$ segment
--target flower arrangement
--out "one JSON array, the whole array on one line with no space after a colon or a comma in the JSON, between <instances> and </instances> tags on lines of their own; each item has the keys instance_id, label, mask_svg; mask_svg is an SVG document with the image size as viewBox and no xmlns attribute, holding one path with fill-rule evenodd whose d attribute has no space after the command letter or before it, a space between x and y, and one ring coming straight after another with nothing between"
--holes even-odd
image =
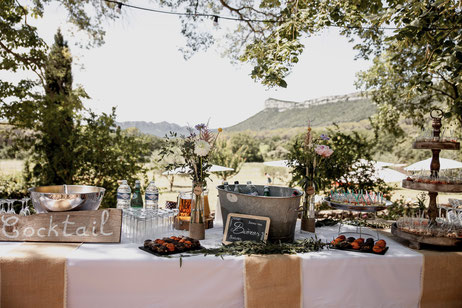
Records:
<instances>
[{"instance_id":1,"label":"flower arrangement","mask_svg":"<svg viewBox=\"0 0 462 308\"><path fill-rule=\"evenodd\" d=\"M189 135L187 136L182 135L178 138L177 134L171 132L169 137L166 137L166 144L160 152L161 158L175 153L174 148L179 147L181 152L182 160L168 164L167 170L171 170L178 169L183 170L189 174L193 183L204 186L206 180L210 175L208 171L212 165L209 161L210 155L215 148L215 144L219 134L223 131L220 127L216 134L212 133L207 124L202 124L194 125L194 128L188 127Z\"/></svg>"},{"instance_id":2,"label":"flower arrangement","mask_svg":"<svg viewBox=\"0 0 462 308\"><path fill-rule=\"evenodd\" d=\"M206 179L211 175L208 171L212 165L209 161L210 155L214 148L218 136L222 131L221 127L216 134L212 133L207 124L199 124L188 128L189 134L188 136L181 135L179 139L175 133L170 133L170 137L166 137L166 145L161 151L161 159L165 156L175 153L172 148L179 147L184 160L180 162L169 164L167 168L169 170L178 169L188 173L193 183L192 187L193 197L191 204L190 237L197 239L204 239L205 235L204 200L203 190L206 183Z\"/></svg>"},{"instance_id":3,"label":"flower arrangement","mask_svg":"<svg viewBox=\"0 0 462 308\"><path fill-rule=\"evenodd\" d=\"M309 124L307 130L303 143L296 140L286 157L288 161L288 166L292 169L291 171L293 178L292 182L299 185L304 188L305 194L303 203L302 226L302 230L314 231L314 200L315 190L323 187L325 180L320 169L322 169L323 164L334 152L329 145L330 139L327 135L322 134L317 138L313 138L312 128ZM312 228L305 225L308 219L312 219Z\"/></svg>"}]
</instances>

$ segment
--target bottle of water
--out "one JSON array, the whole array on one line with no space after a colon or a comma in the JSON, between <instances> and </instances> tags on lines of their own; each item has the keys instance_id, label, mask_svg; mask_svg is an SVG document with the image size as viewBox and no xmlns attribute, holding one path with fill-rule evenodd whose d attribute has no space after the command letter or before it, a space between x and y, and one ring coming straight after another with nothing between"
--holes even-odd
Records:
<instances>
[{"instance_id":1,"label":"bottle of water","mask_svg":"<svg viewBox=\"0 0 462 308\"><path fill-rule=\"evenodd\" d=\"M228 183L226 180L223 184L224 188L225 191L229 191L230 190L229 187Z\"/></svg>"},{"instance_id":2,"label":"bottle of water","mask_svg":"<svg viewBox=\"0 0 462 308\"><path fill-rule=\"evenodd\" d=\"M131 189L127 182L127 180L123 180L120 186L118 187L117 192L117 208L120 209L128 209L130 205L131 193Z\"/></svg>"},{"instance_id":3,"label":"bottle of water","mask_svg":"<svg viewBox=\"0 0 462 308\"><path fill-rule=\"evenodd\" d=\"M239 186L238 188L239 182L240 181L235 181L234 184L234 192L240 193Z\"/></svg>"},{"instance_id":4,"label":"bottle of water","mask_svg":"<svg viewBox=\"0 0 462 308\"><path fill-rule=\"evenodd\" d=\"M253 196L257 196L259 195L257 191L255 186L253 185L251 181L247 181L247 189L249 190L249 194Z\"/></svg>"},{"instance_id":5,"label":"bottle of water","mask_svg":"<svg viewBox=\"0 0 462 308\"><path fill-rule=\"evenodd\" d=\"M157 187L156 186L154 181L151 181L147 187L145 191L145 201L146 209L152 209L157 210L158 208L159 192Z\"/></svg>"}]
</instances>

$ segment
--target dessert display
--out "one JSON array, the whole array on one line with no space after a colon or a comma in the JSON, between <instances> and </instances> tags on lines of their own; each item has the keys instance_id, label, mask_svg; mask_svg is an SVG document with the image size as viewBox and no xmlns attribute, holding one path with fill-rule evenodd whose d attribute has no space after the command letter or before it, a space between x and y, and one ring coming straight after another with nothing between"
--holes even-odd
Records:
<instances>
[{"instance_id":1,"label":"dessert display","mask_svg":"<svg viewBox=\"0 0 462 308\"><path fill-rule=\"evenodd\" d=\"M445 184L443 185L450 184L448 185L455 184L462 184L462 177L455 177L457 176L451 177L447 177L443 176L439 177L430 176L418 175L414 175L412 176L408 176L405 181L418 183L435 184Z\"/></svg>"},{"instance_id":2,"label":"dessert display","mask_svg":"<svg viewBox=\"0 0 462 308\"><path fill-rule=\"evenodd\" d=\"M433 109L430 114L432 119L439 121L439 123L434 121L432 125L433 131L429 130L423 131L421 135L417 137L413 144L413 149L434 149L459 150L460 148L460 144L458 140L455 136L451 136L450 132L440 131L441 125L441 119L443 116L443 111L440 109ZM439 128L438 126L435 130L435 124L439 124Z\"/></svg>"},{"instance_id":3,"label":"dessert display","mask_svg":"<svg viewBox=\"0 0 462 308\"><path fill-rule=\"evenodd\" d=\"M434 136L431 134L424 134L418 137L413 144L414 149L429 149L433 148L446 149L460 149L460 144L458 139L454 137L450 136L446 137L441 135L442 136Z\"/></svg>"},{"instance_id":4,"label":"dessert display","mask_svg":"<svg viewBox=\"0 0 462 308\"><path fill-rule=\"evenodd\" d=\"M436 223L431 224L429 219L420 217L404 217L399 219L396 223L397 228L402 231L407 233L416 235L421 236L444 237L449 238L462 238L462 225L460 221L459 217L453 219L441 218L437 218Z\"/></svg>"},{"instance_id":5,"label":"dessert display","mask_svg":"<svg viewBox=\"0 0 462 308\"><path fill-rule=\"evenodd\" d=\"M335 191L330 191L330 201L339 204L351 205L374 206L382 206L386 205L386 201L381 193L371 192L365 191L355 192L346 190L344 191Z\"/></svg>"},{"instance_id":6,"label":"dessert display","mask_svg":"<svg viewBox=\"0 0 462 308\"><path fill-rule=\"evenodd\" d=\"M409 177L402 182L402 187L410 189L428 191L430 201L426 213L421 213L415 217L403 217L393 224L391 230L394 235L405 239L409 241L412 248L420 249L420 244L427 244L439 246L457 246L462 245L462 225L458 202L450 202L450 207L445 205L437 205L437 196L439 192L444 192L455 193L462 192L462 178L461 174L440 173L440 164L439 155L442 150L460 150L460 145L454 137L448 140L442 137L440 129L442 125L441 121L443 113L440 109L434 109L431 113L433 131L432 136L432 141L422 145L422 139L416 141L413 146L414 149L430 149L432 152L432 159L430 165L430 175L424 175L422 174Z\"/></svg>"},{"instance_id":7,"label":"dessert display","mask_svg":"<svg viewBox=\"0 0 462 308\"><path fill-rule=\"evenodd\" d=\"M363 213L375 213L384 210L393 203L384 198L383 193L375 192L362 191L357 192L345 190L339 191L335 190L330 192L330 196L324 199L324 200L330 207L341 210L358 212ZM352 232L348 231L347 233L357 233L361 239L363 234L367 234L362 231L363 225L366 221L366 217L363 224L359 223L356 228L356 232ZM339 227L339 234L341 233L343 222L340 220ZM377 238L379 237L377 230ZM373 236L371 233L367 235Z\"/></svg>"},{"instance_id":8,"label":"dessert display","mask_svg":"<svg viewBox=\"0 0 462 308\"><path fill-rule=\"evenodd\" d=\"M170 237L165 237L161 239L151 240L149 239L144 241L144 245L138 248L143 250L154 254L161 255L168 255L187 252L193 250L201 249L202 248L199 241L188 237L182 236L176 237L175 235Z\"/></svg>"},{"instance_id":9,"label":"dessert display","mask_svg":"<svg viewBox=\"0 0 462 308\"><path fill-rule=\"evenodd\" d=\"M387 206L391 205L391 202L385 199L382 193L378 192L374 192L362 191L357 192L345 190L337 191L336 189L335 191L331 191L328 197L324 199L331 207L338 209L346 210L350 211L369 212L375 212L380 211L386 209Z\"/></svg>"},{"instance_id":10,"label":"dessert display","mask_svg":"<svg viewBox=\"0 0 462 308\"><path fill-rule=\"evenodd\" d=\"M384 255L388 251L388 247L386 245L386 241L382 239L377 241L372 238L368 238L365 240L362 238L347 237L344 235L340 235L330 243L330 247L335 249L355 251L369 253L379 254Z\"/></svg>"}]
</instances>

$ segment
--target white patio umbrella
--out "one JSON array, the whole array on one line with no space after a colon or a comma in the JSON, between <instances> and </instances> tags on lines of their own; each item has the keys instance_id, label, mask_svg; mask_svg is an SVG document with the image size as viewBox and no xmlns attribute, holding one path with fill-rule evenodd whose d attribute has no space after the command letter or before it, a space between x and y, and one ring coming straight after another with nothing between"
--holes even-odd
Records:
<instances>
[{"instance_id":1,"label":"white patio umbrella","mask_svg":"<svg viewBox=\"0 0 462 308\"><path fill-rule=\"evenodd\" d=\"M267 166L276 167L288 167L287 165L288 161L286 160L281 160L277 161L273 161L265 162L263 164Z\"/></svg>"},{"instance_id":2,"label":"white patio umbrella","mask_svg":"<svg viewBox=\"0 0 462 308\"><path fill-rule=\"evenodd\" d=\"M165 175L169 175L186 174L189 172L189 168L176 168L176 169L163 172L162 174ZM210 169L209 168L209 172L215 172L232 171L235 169L217 165L212 165Z\"/></svg>"},{"instance_id":3,"label":"white patio umbrella","mask_svg":"<svg viewBox=\"0 0 462 308\"><path fill-rule=\"evenodd\" d=\"M232 168L216 165L212 165L212 166L209 170L209 172L219 172L230 171L234 171L234 169Z\"/></svg>"},{"instance_id":4,"label":"white patio umbrella","mask_svg":"<svg viewBox=\"0 0 462 308\"><path fill-rule=\"evenodd\" d=\"M419 171L424 170L429 171L432 158L428 158L430 159L423 160L415 163L405 168L404 169L404 170L409 171ZM441 158L439 159L440 163L440 170L449 169L455 169L462 168L462 163L458 161L453 160L449 159Z\"/></svg>"},{"instance_id":5,"label":"white patio umbrella","mask_svg":"<svg viewBox=\"0 0 462 308\"><path fill-rule=\"evenodd\" d=\"M407 178L407 175L405 174L392 169L386 168L380 168L376 170L375 177L378 178L382 179L384 182L388 183L395 182L399 182Z\"/></svg>"}]
</instances>

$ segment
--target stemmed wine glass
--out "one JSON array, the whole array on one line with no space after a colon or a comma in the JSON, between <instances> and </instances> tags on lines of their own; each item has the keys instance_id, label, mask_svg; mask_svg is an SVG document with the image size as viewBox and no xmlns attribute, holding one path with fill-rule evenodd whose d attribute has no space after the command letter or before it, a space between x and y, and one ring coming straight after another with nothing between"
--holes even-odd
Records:
<instances>
[{"instance_id":1,"label":"stemmed wine glass","mask_svg":"<svg viewBox=\"0 0 462 308\"><path fill-rule=\"evenodd\" d=\"M20 200L22 204L21 209L19 215L24 216L26 216L31 215L28 204L28 201L31 199L26 197Z\"/></svg>"},{"instance_id":2,"label":"stemmed wine glass","mask_svg":"<svg viewBox=\"0 0 462 308\"><path fill-rule=\"evenodd\" d=\"M4 208L4 204L8 203L7 202L6 199L0 199L0 214L5 214L6 212L6 210Z\"/></svg>"},{"instance_id":3,"label":"stemmed wine glass","mask_svg":"<svg viewBox=\"0 0 462 308\"><path fill-rule=\"evenodd\" d=\"M16 214L14 210L14 206L13 208L14 203L18 200L16 199L8 199L6 200L8 204L8 210L5 212L8 214Z\"/></svg>"}]
</instances>

